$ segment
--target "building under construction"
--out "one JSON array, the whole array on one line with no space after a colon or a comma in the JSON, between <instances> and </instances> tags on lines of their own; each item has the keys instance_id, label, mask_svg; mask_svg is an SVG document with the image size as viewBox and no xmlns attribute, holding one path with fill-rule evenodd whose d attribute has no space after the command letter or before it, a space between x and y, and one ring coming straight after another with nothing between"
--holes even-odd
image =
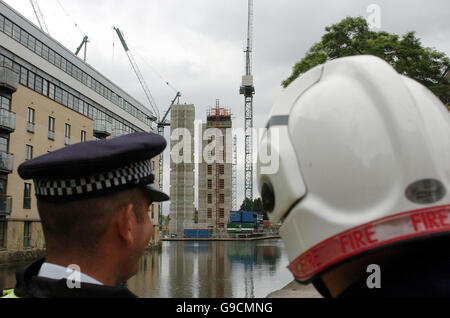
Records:
<instances>
[{"instance_id":1,"label":"building under construction","mask_svg":"<svg viewBox=\"0 0 450 318\"><path fill-rule=\"evenodd\" d=\"M202 125L202 147L200 153L204 155L199 164L198 205L198 219L199 224L204 224L216 235L221 235L225 234L229 212L232 208L232 143L231 132L232 122L230 110L219 106L218 101L216 107L212 108L207 111L207 123Z\"/></svg>"},{"instance_id":2,"label":"building under construction","mask_svg":"<svg viewBox=\"0 0 450 318\"><path fill-rule=\"evenodd\" d=\"M178 235L178 237L183 237L185 228L191 228L194 221L194 213L195 209L194 204L194 133L195 108L194 105L186 105L173 105L171 111L171 130L173 134L178 129L187 129L189 136L182 137L179 141L171 145L171 152L178 151L178 156L185 159L180 162L173 160L175 154L172 153L170 168L170 214L169 233ZM176 144L183 143L184 148L180 149ZM186 137L190 140L182 140Z\"/></svg>"}]
</instances>

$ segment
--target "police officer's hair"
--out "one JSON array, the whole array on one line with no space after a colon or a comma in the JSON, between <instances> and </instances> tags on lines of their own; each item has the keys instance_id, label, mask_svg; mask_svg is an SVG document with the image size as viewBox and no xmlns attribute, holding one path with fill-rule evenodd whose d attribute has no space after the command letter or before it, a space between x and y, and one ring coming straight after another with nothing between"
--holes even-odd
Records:
<instances>
[{"instance_id":1,"label":"police officer's hair","mask_svg":"<svg viewBox=\"0 0 450 318\"><path fill-rule=\"evenodd\" d=\"M87 252L95 252L101 240L107 231L110 223L116 211L130 203L133 204L133 211L136 217L137 222L140 223L144 216L137 208L142 196L142 188L133 188L118 192L112 193L99 197L62 203L53 203L38 201L38 209L48 250L84 249Z\"/></svg>"}]
</instances>

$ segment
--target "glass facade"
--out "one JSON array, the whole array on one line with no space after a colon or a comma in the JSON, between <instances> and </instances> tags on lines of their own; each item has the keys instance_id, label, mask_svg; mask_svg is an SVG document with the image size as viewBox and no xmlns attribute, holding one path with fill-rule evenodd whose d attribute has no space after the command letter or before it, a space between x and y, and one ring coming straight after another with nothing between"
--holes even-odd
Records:
<instances>
[{"instance_id":1,"label":"glass facade","mask_svg":"<svg viewBox=\"0 0 450 318\"><path fill-rule=\"evenodd\" d=\"M19 65L17 60L14 60L0 53L0 65L4 65L13 69L19 73L19 83L51 99L60 104L70 108L78 112L91 119L106 119L115 129L123 131L127 133L132 133L141 130L108 110L103 110L101 106L55 79L44 73L38 74L23 65ZM151 127L152 121L150 117L114 92L74 65L40 41L17 26L18 34L22 33L28 35L24 35L22 41L20 36L14 38L12 29L15 24L5 17L0 14L0 31L11 37L34 52L99 94L124 110L132 116Z\"/></svg>"},{"instance_id":2,"label":"glass facade","mask_svg":"<svg viewBox=\"0 0 450 318\"><path fill-rule=\"evenodd\" d=\"M142 111L123 98L69 61L27 32L15 24L3 15L0 14L0 31L11 37L18 42L57 67L75 79L79 81L113 103L125 110L133 116L149 126L151 125L151 119ZM21 78L21 83L25 82L27 74L24 73Z\"/></svg>"}]
</instances>

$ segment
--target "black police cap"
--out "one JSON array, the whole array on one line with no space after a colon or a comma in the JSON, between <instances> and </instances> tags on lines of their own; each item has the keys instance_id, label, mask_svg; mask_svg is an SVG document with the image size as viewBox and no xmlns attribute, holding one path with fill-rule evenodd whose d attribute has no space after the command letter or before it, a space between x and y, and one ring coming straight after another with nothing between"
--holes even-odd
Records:
<instances>
[{"instance_id":1,"label":"black police cap","mask_svg":"<svg viewBox=\"0 0 450 318\"><path fill-rule=\"evenodd\" d=\"M106 140L99 140L80 143L68 146L22 163L18 169L18 173L25 180L34 179L36 196L41 201L67 201L100 195L141 185L146 187L150 193L152 201L157 202L166 201L170 198L154 186L154 177L150 159L162 153L168 144L163 137L153 133L139 132Z\"/></svg>"}]
</instances>

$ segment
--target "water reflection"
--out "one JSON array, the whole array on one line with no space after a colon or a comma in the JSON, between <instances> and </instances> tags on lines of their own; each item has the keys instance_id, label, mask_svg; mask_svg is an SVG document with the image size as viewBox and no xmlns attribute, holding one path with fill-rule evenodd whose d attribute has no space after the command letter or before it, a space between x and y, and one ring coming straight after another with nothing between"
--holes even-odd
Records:
<instances>
[{"instance_id":1,"label":"water reflection","mask_svg":"<svg viewBox=\"0 0 450 318\"><path fill-rule=\"evenodd\" d=\"M271 292L284 286L293 280L287 269L288 261L282 242L278 240L268 240L266 241L240 242L164 242L161 251L155 251L145 254L140 262L138 275L129 280L128 285L131 290L141 297L186 298L207 298L264 297Z\"/></svg>"},{"instance_id":2,"label":"water reflection","mask_svg":"<svg viewBox=\"0 0 450 318\"><path fill-rule=\"evenodd\" d=\"M265 241L241 242L164 242L161 250L147 253L140 259L138 273L128 281L128 288L140 297L157 298L241 298L264 297L270 293L287 285L293 278L287 269L288 261L284 246L281 240L267 240ZM12 288L15 284L15 271L26 264L9 267L0 267L0 289Z\"/></svg>"}]
</instances>

